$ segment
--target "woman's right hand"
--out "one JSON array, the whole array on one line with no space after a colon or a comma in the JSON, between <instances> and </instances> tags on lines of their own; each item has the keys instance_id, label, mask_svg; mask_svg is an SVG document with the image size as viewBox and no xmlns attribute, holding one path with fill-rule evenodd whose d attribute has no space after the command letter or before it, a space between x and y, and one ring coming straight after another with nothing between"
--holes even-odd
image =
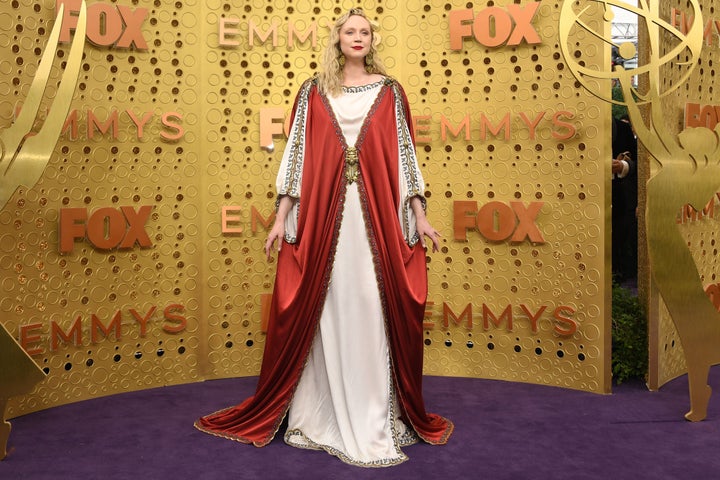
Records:
<instances>
[{"instance_id":1,"label":"woman's right hand","mask_svg":"<svg viewBox=\"0 0 720 480\"><path fill-rule=\"evenodd\" d=\"M269 233L265 246L266 255L268 260L271 258L275 243L277 240L277 251L279 252L283 243L285 234L285 220L293 205L294 201L290 196L282 196L279 201L274 224Z\"/></svg>"}]
</instances>

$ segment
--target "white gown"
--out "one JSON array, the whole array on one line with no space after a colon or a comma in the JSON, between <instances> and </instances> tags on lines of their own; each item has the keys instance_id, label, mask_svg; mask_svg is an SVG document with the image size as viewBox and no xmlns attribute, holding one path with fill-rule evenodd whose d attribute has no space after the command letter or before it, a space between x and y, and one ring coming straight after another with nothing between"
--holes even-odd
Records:
<instances>
[{"instance_id":1,"label":"white gown","mask_svg":"<svg viewBox=\"0 0 720 480\"><path fill-rule=\"evenodd\" d=\"M320 320L320 325L289 410L285 442L296 447L325 450L347 463L370 467L390 466L408 459L399 447L417 442L415 432L406 427L398 417L399 410L391 379L389 350L375 271L356 182L347 186L346 198L329 288ZM382 86L382 81L368 86L344 88L343 94L329 101L348 145L354 145L364 121Z\"/></svg>"}]
</instances>

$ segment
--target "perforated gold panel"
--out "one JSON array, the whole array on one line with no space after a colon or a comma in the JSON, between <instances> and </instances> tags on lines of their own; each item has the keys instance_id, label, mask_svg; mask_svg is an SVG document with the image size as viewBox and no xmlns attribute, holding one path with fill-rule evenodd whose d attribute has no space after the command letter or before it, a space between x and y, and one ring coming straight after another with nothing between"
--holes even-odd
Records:
<instances>
[{"instance_id":1,"label":"perforated gold panel","mask_svg":"<svg viewBox=\"0 0 720 480\"><path fill-rule=\"evenodd\" d=\"M202 192L203 160L198 135L201 120L198 109L200 35L190 29L197 24L194 1L175 4L144 2L148 12L141 29L147 49L87 43L69 121L40 182L32 188L20 187L0 213L2 286L1 314L3 323L22 342L48 376L31 395L10 403L8 416L81 399L131 390L201 380L197 358L201 341L197 332L204 306ZM3 126L8 127L25 99L48 34L55 22L55 2L12 2L0 14L0 44L2 76L0 110ZM54 99L54 91L70 44L59 44L44 105L39 112L38 129ZM114 3L89 4L88 17L105 16L108 27L126 24ZM131 225L139 226L152 244L144 248L139 240L127 248L102 229L119 228L123 239L132 239ZM75 238L59 226L63 212L88 233ZM71 251L60 253L60 244L69 238ZM144 208L152 210L144 222L139 215L132 217ZM102 222L96 235L90 235L91 223Z\"/></svg>"},{"instance_id":2,"label":"perforated gold panel","mask_svg":"<svg viewBox=\"0 0 720 480\"><path fill-rule=\"evenodd\" d=\"M600 392L609 392L608 273L605 245L609 156L606 150L610 113L607 103L581 90L568 70L557 38L561 1L530 2L349 1L164 1L89 2L89 20L101 10L111 18L134 11L128 36L111 42L99 33L87 44L75 100L77 135L66 128L39 184L20 188L0 213L0 266L3 275L0 320L27 348L49 376L33 393L12 402L10 416L81 399L124 391L215 378L258 374L264 344L263 321L274 278L274 262L266 262L262 248L273 215L275 175L285 143L282 128L299 86L317 70L330 22L350 7L360 5L379 22L384 63L405 88L415 120L418 154L426 181L430 220L442 234L442 252L427 255L430 287L425 323L425 373L522 381ZM49 28L55 21L54 1L15 1L0 14L0 72L12 81L0 85L0 128L9 126L28 89ZM574 60L605 69L610 56L597 37L579 32L572 48ZM116 243L113 228L121 228L133 244ZM67 45L61 45L55 61L61 63ZM140 24L138 10L148 9ZM46 97L52 101L53 80Z\"/></svg>"},{"instance_id":3,"label":"perforated gold panel","mask_svg":"<svg viewBox=\"0 0 720 480\"><path fill-rule=\"evenodd\" d=\"M699 0L699 5L702 12L702 22L704 33L701 54L697 61L697 66L689 78L670 96L666 98L665 109L673 114L667 117L667 129L677 135L686 127L706 127L714 129L718 121L716 108L720 104L717 93L718 85L715 75L715 66L720 59L720 33L715 23L720 18L712 0ZM677 227L681 232L691 252L703 285L716 306L720 309L720 290L719 286L720 258L718 251L720 224L720 196L716 195L708 199L703 210L697 211L688 206L677 211ZM659 298L658 316L649 319L658 325L656 343L651 344L651 354L658 357L658 370L650 372L653 386L658 387L670 380L687 372L684 350L672 319ZM660 15L681 32L686 34L692 21L690 4L682 2L659 2ZM661 89L667 90L681 81L682 69L667 67L660 77ZM670 36L661 37L661 56L672 50L673 40ZM658 165L650 161L652 175L660 170Z\"/></svg>"}]
</instances>

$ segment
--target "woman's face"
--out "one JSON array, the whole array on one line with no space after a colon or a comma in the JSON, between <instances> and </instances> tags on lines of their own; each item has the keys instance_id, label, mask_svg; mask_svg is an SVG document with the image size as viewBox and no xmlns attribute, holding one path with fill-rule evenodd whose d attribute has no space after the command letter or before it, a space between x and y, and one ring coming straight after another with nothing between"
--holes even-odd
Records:
<instances>
[{"instance_id":1,"label":"woman's face","mask_svg":"<svg viewBox=\"0 0 720 480\"><path fill-rule=\"evenodd\" d=\"M370 24L364 17L357 15L351 15L345 23L340 27L339 34L339 43L340 49L347 60L354 59L363 59L370 51L372 40L372 32Z\"/></svg>"}]
</instances>

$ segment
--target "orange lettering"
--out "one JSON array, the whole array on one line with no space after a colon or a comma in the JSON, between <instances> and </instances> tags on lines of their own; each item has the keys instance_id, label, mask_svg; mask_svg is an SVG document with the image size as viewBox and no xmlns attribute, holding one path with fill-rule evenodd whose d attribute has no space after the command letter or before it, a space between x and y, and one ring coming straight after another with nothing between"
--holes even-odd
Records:
<instances>
[{"instance_id":1,"label":"orange lettering","mask_svg":"<svg viewBox=\"0 0 720 480\"><path fill-rule=\"evenodd\" d=\"M140 337L143 338L147 335L147 322L148 320L156 310L156 306L152 306L149 312L142 318L139 313L134 309L130 309L131 313L135 319L140 325L141 330L140 331Z\"/></svg>"},{"instance_id":2,"label":"orange lettering","mask_svg":"<svg viewBox=\"0 0 720 480\"><path fill-rule=\"evenodd\" d=\"M265 229L270 229L272 224L275 219L275 212L271 212L271 214L265 220L255 206L251 206L251 229L252 233L256 233L258 229L257 226L258 223L262 224Z\"/></svg>"},{"instance_id":3,"label":"orange lettering","mask_svg":"<svg viewBox=\"0 0 720 480\"><path fill-rule=\"evenodd\" d=\"M99 333L102 332L103 336L106 337L114 330L116 340L120 340L122 336L121 329L121 312L118 310L107 327L103 324L101 320L94 314L91 315L91 337L92 343L100 343Z\"/></svg>"},{"instance_id":4,"label":"orange lettering","mask_svg":"<svg viewBox=\"0 0 720 480\"><path fill-rule=\"evenodd\" d=\"M477 201L455 201L453 204L453 213L454 221L453 223L454 239L466 241L467 239L467 229L475 229L476 223L477 205Z\"/></svg>"},{"instance_id":5,"label":"orange lettering","mask_svg":"<svg viewBox=\"0 0 720 480\"><path fill-rule=\"evenodd\" d=\"M235 46L239 46L240 42L237 40L233 40L227 37L233 37L240 34L240 30L236 28L241 20L234 18L220 18L218 25L218 43L220 47Z\"/></svg>"},{"instance_id":6,"label":"orange lettering","mask_svg":"<svg viewBox=\"0 0 720 480\"><path fill-rule=\"evenodd\" d=\"M51 351L56 351L59 347L60 340L66 343L72 342L74 346L80 346L82 342L81 316L78 316L72 325L69 331L65 332L55 321L51 321Z\"/></svg>"},{"instance_id":7,"label":"orange lettering","mask_svg":"<svg viewBox=\"0 0 720 480\"><path fill-rule=\"evenodd\" d=\"M273 136L283 134L283 120L285 116L285 110L280 107L272 107L270 108L264 108L260 109L260 143L261 147L273 150Z\"/></svg>"},{"instance_id":8,"label":"orange lettering","mask_svg":"<svg viewBox=\"0 0 720 480\"><path fill-rule=\"evenodd\" d=\"M239 234L243 232L243 228L239 225L234 227L230 226L231 223L236 224L241 222L241 217L237 215L231 215L231 213L238 213L241 211L240 207L228 206L223 206L221 212L221 229L222 233Z\"/></svg>"},{"instance_id":9,"label":"orange lettering","mask_svg":"<svg viewBox=\"0 0 720 480\"><path fill-rule=\"evenodd\" d=\"M173 304L166 307L163 312L166 320L173 323L174 325L165 324L162 328L166 333L173 333L171 334L179 333L185 330L187 326L187 318L181 315L174 314L175 311L184 312L184 306L179 304Z\"/></svg>"},{"instance_id":10,"label":"orange lettering","mask_svg":"<svg viewBox=\"0 0 720 480\"><path fill-rule=\"evenodd\" d=\"M499 328L504 318L507 320L507 330L512 332L513 328L513 321L512 306L508 304L498 319L493 313L486 304L483 304L483 323L485 331L490 329L490 321L494 326Z\"/></svg>"},{"instance_id":11,"label":"orange lettering","mask_svg":"<svg viewBox=\"0 0 720 480\"><path fill-rule=\"evenodd\" d=\"M553 311L553 316L559 324L564 324L567 328L563 329L560 325L555 326L554 330L558 335L565 336L572 336L577 330L578 325L576 321L565 315L571 315L575 313L575 309L569 306L559 306Z\"/></svg>"},{"instance_id":12,"label":"orange lettering","mask_svg":"<svg viewBox=\"0 0 720 480\"><path fill-rule=\"evenodd\" d=\"M23 325L20 328L20 345L30 356L43 354L45 350L40 347L30 348L30 344L36 343L41 340L41 335L31 334L34 331L42 328L42 324L38 323Z\"/></svg>"},{"instance_id":13,"label":"orange lettering","mask_svg":"<svg viewBox=\"0 0 720 480\"><path fill-rule=\"evenodd\" d=\"M533 315L527 306L521 303L521 308L528 317L531 323L531 328L533 333L538 333L538 326L537 324L539 319L542 314L547 308L546 306L543 306Z\"/></svg>"},{"instance_id":14,"label":"orange lettering","mask_svg":"<svg viewBox=\"0 0 720 480\"><path fill-rule=\"evenodd\" d=\"M465 317L467 323L466 325L468 329L473 329L472 310L472 304L468 304L459 316L456 316L455 314L447 304L448 303L443 302L443 326L448 329L449 325L449 319L452 319L455 325L460 325Z\"/></svg>"},{"instance_id":15,"label":"orange lettering","mask_svg":"<svg viewBox=\"0 0 720 480\"><path fill-rule=\"evenodd\" d=\"M445 115L441 115L441 137L443 141L447 141L447 130L449 129L451 133L456 138L464 128L465 132L465 140L470 140L470 115L466 114L457 129L452 128L450 122Z\"/></svg>"},{"instance_id":16,"label":"orange lettering","mask_svg":"<svg viewBox=\"0 0 720 480\"><path fill-rule=\"evenodd\" d=\"M478 212L477 217L477 226L483 236L489 240L494 241L500 241L506 239L512 234L516 227L515 216L511 207L500 202L494 201L482 206Z\"/></svg>"}]
</instances>

